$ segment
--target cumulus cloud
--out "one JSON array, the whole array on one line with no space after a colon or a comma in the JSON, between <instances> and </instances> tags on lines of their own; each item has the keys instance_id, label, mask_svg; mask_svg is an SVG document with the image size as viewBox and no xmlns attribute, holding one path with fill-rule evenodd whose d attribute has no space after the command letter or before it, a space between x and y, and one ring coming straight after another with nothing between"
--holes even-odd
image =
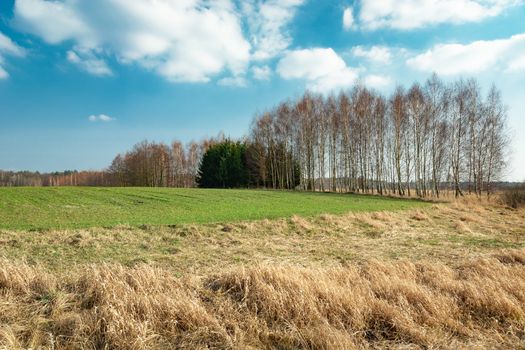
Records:
<instances>
[{"instance_id":1,"label":"cumulus cloud","mask_svg":"<svg viewBox=\"0 0 525 350\"><path fill-rule=\"evenodd\" d=\"M308 49L290 51L278 62L277 71L282 78L287 79L301 79L307 81L307 87L314 91L325 93L342 89L349 87L357 80L358 74L357 70L346 65L345 61L330 48L314 48Z\"/></svg>"},{"instance_id":2,"label":"cumulus cloud","mask_svg":"<svg viewBox=\"0 0 525 350\"><path fill-rule=\"evenodd\" d=\"M344 9L343 14L343 27L345 30L349 30L353 28L354 26L354 21L353 10L351 7L347 7L349 8Z\"/></svg>"},{"instance_id":3,"label":"cumulus cloud","mask_svg":"<svg viewBox=\"0 0 525 350\"><path fill-rule=\"evenodd\" d=\"M245 77L241 76L234 76L230 77L226 77L219 80L218 83L219 85L233 87L245 87L247 84Z\"/></svg>"},{"instance_id":4,"label":"cumulus cloud","mask_svg":"<svg viewBox=\"0 0 525 350\"><path fill-rule=\"evenodd\" d=\"M369 48L366 48L362 46L355 46L351 51L352 55L360 58L364 58L375 63L389 64L391 60L392 55L391 51L388 47L380 46L373 46Z\"/></svg>"},{"instance_id":5,"label":"cumulus cloud","mask_svg":"<svg viewBox=\"0 0 525 350\"><path fill-rule=\"evenodd\" d=\"M359 19L361 26L366 29L372 30L382 28L392 28L396 29L407 30L445 23L457 23L478 22L487 18L493 17L512 7L523 4L523 0L384 0L380 1L374 0L361 0Z\"/></svg>"},{"instance_id":6,"label":"cumulus cloud","mask_svg":"<svg viewBox=\"0 0 525 350\"><path fill-rule=\"evenodd\" d=\"M104 114L101 114L97 115L90 115L88 118L89 121L94 122L110 122L115 120L115 118L109 116Z\"/></svg>"},{"instance_id":7,"label":"cumulus cloud","mask_svg":"<svg viewBox=\"0 0 525 350\"><path fill-rule=\"evenodd\" d=\"M292 39L286 28L290 21L294 18L297 8L302 4L304 0L269 0L265 1L257 0L248 0L242 2L242 10L246 18L248 24L250 35L250 39L254 49L252 56L253 60L266 60L277 56L291 44Z\"/></svg>"},{"instance_id":8,"label":"cumulus cloud","mask_svg":"<svg viewBox=\"0 0 525 350\"><path fill-rule=\"evenodd\" d=\"M506 71L509 72L514 72L521 71L525 70L525 52L523 52L519 55L518 55L513 59L508 62L508 65Z\"/></svg>"},{"instance_id":9,"label":"cumulus cloud","mask_svg":"<svg viewBox=\"0 0 525 350\"><path fill-rule=\"evenodd\" d=\"M479 73L490 69L494 69L509 72L515 72L525 69L525 33L512 36L506 39L474 41L468 44L439 44L425 52L418 55L407 60L407 65L412 68L420 71L433 72L444 75L467 74Z\"/></svg>"},{"instance_id":10,"label":"cumulus cloud","mask_svg":"<svg viewBox=\"0 0 525 350\"><path fill-rule=\"evenodd\" d=\"M305 0L248 0L239 3L233 0L210 1L206 0L114 0L110 1L100 0L81 1L75 0L15 0L13 24L19 29L37 36L49 44L71 44L66 59L89 73L100 76L110 75L112 71L105 59L111 56L118 62L124 64L135 64L145 69L153 71L169 80L176 82L207 82L213 77L225 72L237 77L245 74L252 60L268 60L282 53L293 41L286 28L293 18L296 10Z\"/></svg>"},{"instance_id":11,"label":"cumulus cloud","mask_svg":"<svg viewBox=\"0 0 525 350\"><path fill-rule=\"evenodd\" d=\"M392 80L389 76L370 74L364 78L364 83L366 87L381 89L392 85Z\"/></svg>"},{"instance_id":12,"label":"cumulus cloud","mask_svg":"<svg viewBox=\"0 0 525 350\"><path fill-rule=\"evenodd\" d=\"M91 51L87 50L79 50L78 53L73 50L67 51L67 60L72 63L76 65L83 70L88 72L93 75L100 76L109 76L113 74L111 70L105 61L96 57Z\"/></svg>"},{"instance_id":13,"label":"cumulus cloud","mask_svg":"<svg viewBox=\"0 0 525 350\"><path fill-rule=\"evenodd\" d=\"M4 79L8 78L9 75L5 69L0 65L0 79Z\"/></svg>"},{"instance_id":14,"label":"cumulus cloud","mask_svg":"<svg viewBox=\"0 0 525 350\"><path fill-rule=\"evenodd\" d=\"M12 41L9 37L0 32L0 52L6 54L8 54L16 56L24 56L25 54L25 50Z\"/></svg>"},{"instance_id":15,"label":"cumulus cloud","mask_svg":"<svg viewBox=\"0 0 525 350\"><path fill-rule=\"evenodd\" d=\"M50 1L40 0L16 0L14 10L14 24L20 29L38 36L50 44L70 42L74 45L67 58L72 62L79 65L88 72L99 75L107 75L110 70L107 65L97 54L101 52L114 55L118 62L126 64L136 64L146 69L151 70L172 81L197 82L207 82L214 75L226 70L236 75L245 71L250 58L250 44L243 35L241 18L233 3L228 0L215 1L191 0L180 1L176 0L157 1L147 0L114 0L109 2L104 0L79 1L75 0Z\"/></svg>"},{"instance_id":16,"label":"cumulus cloud","mask_svg":"<svg viewBox=\"0 0 525 350\"><path fill-rule=\"evenodd\" d=\"M9 37L0 32L0 79L5 79L9 77L8 73L2 65L5 63L4 55L8 55L22 57L25 55L25 50L12 41Z\"/></svg>"},{"instance_id":17,"label":"cumulus cloud","mask_svg":"<svg viewBox=\"0 0 525 350\"><path fill-rule=\"evenodd\" d=\"M95 34L88 25L84 23L71 1L62 2L56 1L28 0L16 0L14 10L16 23L25 29L29 32L37 34L49 43L57 44L67 40L75 39L85 41L90 41L92 46L94 44Z\"/></svg>"},{"instance_id":18,"label":"cumulus cloud","mask_svg":"<svg viewBox=\"0 0 525 350\"><path fill-rule=\"evenodd\" d=\"M270 77L272 73L272 71L270 67L266 65L262 66L256 66L252 67L252 73L254 78L258 80L269 80Z\"/></svg>"}]
</instances>

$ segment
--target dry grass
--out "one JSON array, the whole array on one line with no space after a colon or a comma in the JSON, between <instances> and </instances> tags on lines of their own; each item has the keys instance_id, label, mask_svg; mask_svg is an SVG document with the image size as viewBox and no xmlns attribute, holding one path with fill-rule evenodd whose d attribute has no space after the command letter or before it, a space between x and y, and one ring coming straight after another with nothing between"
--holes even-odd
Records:
<instances>
[{"instance_id":1,"label":"dry grass","mask_svg":"<svg viewBox=\"0 0 525 350\"><path fill-rule=\"evenodd\" d=\"M394 262L372 261L340 268L308 269L292 266L261 265L248 268L236 268L197 278L177 278L170 271L145 265L129 268L118 265L92 265L84 270L77 270L65 275L48 273L44 269L0 261L0 347L11 349L37 348L54 349L246 349L255 348L278 349L341 349L389 347L402 348L525 348L525 249L502 251L491 257L467 259L454 268L441 263L400 261Z\"/></svg>"},{"instance_id":2,"label":"dry grass","mask_svg":"<svg viewBox=\"0 0 525 350\"><path fill-rule=\"evenodd\" d=\"M61 271L76 265L105 262L123 264L131 267L143 262L171 270L178 275L201 275L215 272L217 266L226 267L263 263L292 264L315 268L344 266L351 262L368 260L373 258L382 260L408 258L414 261L430 257L453 265L457 259L489 254L496 249L525 247L525 209L513 210L500 206L482 205L468 198L454 203L435 204L427 208L398 212L352 213L344 215L322 215L312 218L296 216L286 219L204 225L144 226L138 228L123 226L111 229L97 228L90 229L37 231L0 231L0 255L12 260L21 260L31 264L38 264L55 271Z\"/></svg>"},{"instance_id":3,"label":"dry grass","mask_svg":"<svg viewBox=\"0 0 525 350\"><path fill-rule=\"evenodd\" d=\"M525 211L467 199L410 211L323 215L313 218L293 217L289 219L207 225L153 226L32 232L0 230L0 312L0 349L249 349L458 348L525 348Z\"/></svg>"}]
</instances>

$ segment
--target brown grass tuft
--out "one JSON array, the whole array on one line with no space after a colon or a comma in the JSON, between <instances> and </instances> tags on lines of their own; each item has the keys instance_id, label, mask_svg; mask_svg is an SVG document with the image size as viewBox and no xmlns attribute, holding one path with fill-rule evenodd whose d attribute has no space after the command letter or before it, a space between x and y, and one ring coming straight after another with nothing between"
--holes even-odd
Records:
<instances>
[{"instance_id":1,"label":"brown grass tuft","mask_svg":"<svg viewBox=\"0 0 525 350\"><path fill-rule=\"evenodd\" d=\"M429 218L423 211L419 210L418 210L414 212L414 213L411 217L411 219L418 221L428 221L429 219Z\"/></svg>"}]
</instances>

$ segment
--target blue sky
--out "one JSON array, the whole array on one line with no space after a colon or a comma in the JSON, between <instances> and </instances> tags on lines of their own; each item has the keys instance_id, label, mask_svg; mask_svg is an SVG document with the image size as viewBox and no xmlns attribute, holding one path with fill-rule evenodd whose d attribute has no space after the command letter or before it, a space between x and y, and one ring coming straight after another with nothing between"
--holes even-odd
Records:
<instances>
[{"instance_id":1,"label":"blue sky","mask_svg":"<svg viewBox=\"0 0 525 350\"><path fill-rule=\"evenodd\" d=\"M445 81L465 77L477 77L485 91L493 81L502 90L504 100L509 108L509 124L514 132L513 153L507 179L525 180L525 98L525 0L383 0L338 1L290 0L279 1L117 0L0 0L0 169L48 171L70 169L99 169L109 165L113 157L143 139L168 142L174 139L185 141L215 135L222 130L234 138L245 134L255 113L271 107L283 99L298 97L306 88L324 93L349 87L359 81L388 94L398 83L407 85L415 81L423 81L435 70Z\"/></svg>"}]
</instances>

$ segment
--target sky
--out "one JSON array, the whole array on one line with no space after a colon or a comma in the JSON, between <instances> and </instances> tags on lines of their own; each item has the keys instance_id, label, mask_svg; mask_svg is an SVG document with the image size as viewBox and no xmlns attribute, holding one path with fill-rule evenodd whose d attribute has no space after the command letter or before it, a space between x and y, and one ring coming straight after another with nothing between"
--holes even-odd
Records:
<instances>
[{"instance_id":1,"label":"sky","mask_svg":"<svg viewBox=\"0 0 525 350\"><path fill-rule=\"evenodd\" d=\"M508 121L513 137L506 180L516 181L525 180L525 104L525 0L266 0L215 0L0 0L0 169L48 171L102 169L109 165L113 157L145 139L168 143L175 139L186 142L216 135L222 130L231 137L241 137L246 134L254 116L284 100L299 97L306 89L325 94L349 88L359 82L388 95L399 84L407 86L416 81L422 83L435 71L445 81L474 77L478 79L485 94L493 82L500 89L508 109Z\"/></svg>"}]
</instances>

